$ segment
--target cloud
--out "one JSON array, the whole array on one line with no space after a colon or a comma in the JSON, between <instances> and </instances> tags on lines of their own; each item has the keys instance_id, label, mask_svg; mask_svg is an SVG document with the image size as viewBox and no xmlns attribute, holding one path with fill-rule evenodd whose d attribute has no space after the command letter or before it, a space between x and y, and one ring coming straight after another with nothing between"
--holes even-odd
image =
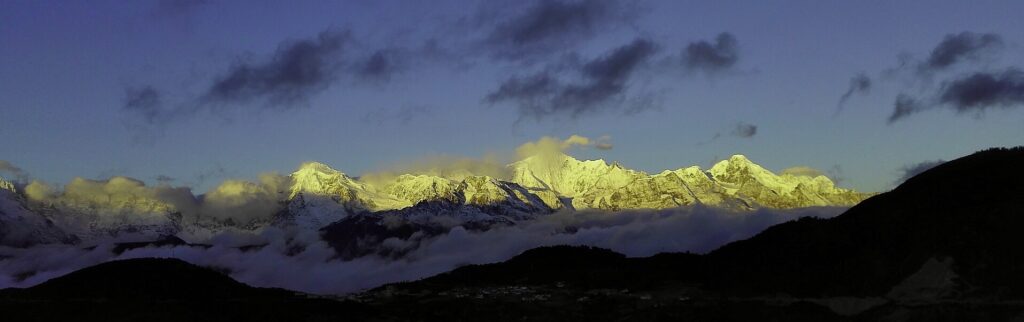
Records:
<instances>
[{"instance_id":1,"label":"cloud","mask_svg":"<svg viewBox=\"0 0 1024 322\"><path fill-rule=\"evenodd\" d=\"M709 74L719 72L733 67L739 59L738 46L738 42L732 34L727 32L723 32L718 35L714 41L714 43L702 40L690 43L683 51L682 57L685 67L691 70L698 71L702 71Z\"/></svg>"},{"instance_id":2,"label":"cloud","mask_svg":"<svg viewBox=\"0 0 1024 322\"><path fill-rule=\"evenodd\" d=\"M495 154L491 154L478 158L443 155L431 156L407 162L391 165L384 169L362 174L359 179L372 185L379 186L389 183L402 174L425 175L436 176L458 181L462 180L469 176L487 176L502 180L507 180L511 178L510 170L506 167L507 161Z\"/></svg>"},{"instance_id":3,"label":"cloud","mask_svg":"<svg viewBox=\"0 0 1024 322\"><path fill-rule=\"evenodd\" d=\"M992 51L1003 46L1002 38L999 34L989 33L982 34L964 31L958 34L948 34L944 38L931 52L927 59L918 66L922 71L929 72L945 69L959 62L967 60L978 60L984 53Z\"/></svg>"},{"instance_id":4,"label":"cloud","mask_svg":"<svg viewBox=\"0 0 1024 322\"><path fill-rule=\"evenodd\" d=\"M388 81L396 73L402 69L403 56L400 50L396 48L389 48L376 51L361 62L356 65L355 70L356 75L365 80L382 81Z\"/></svg>"},{"instance_id":5,"label":"cloud","mask_svg":"<svg viewBox=\"0 0 1024 322\"><path fill-rule=\"evenodd\" d=\"M1011 67L1000 73L988 71L972 71L966 76L959 76L943 81L939 87L935 86L934 78L958 66L977 67L965 63L982 61L1006 47L1001 35L993 33L979 33L964 31L959 33L948 34L933 48L925 60L916 59L910 54L900 54L898 66L885 70L880 79L885 80L900 76L906 77L908 82L903 85L903 91L894 99L893 110L887 121L890 124L924 110L944 106L952 108L961 113L971 111L980 113L989 108L996 107L1010 108L1024 103L1024 80L1019 69ZM867 93L874 85L872 80L862 73L853 77L847 90L839 100L837 114L841 111L847 100L855 94ZM922 93L914 96L903 93L912 89Z\"/></svg>"},{"instance_id":6,"label":"cloud","mask_svg":"<svg viewBox=\"0 0 1024 322\"><path fill-rule=\"evenodd\" d=\"M948 105L960 112L979 111L994 107L1014 107L1024 104L1024 72L1014 67L1000 73L975 73L948 83L943 87L940 97L940 102Z\"/></svg>"},{"instance_id":7,"label":"cloud","mask_svg":"<svg viewBox=\"0 0 1024 322\"><path fill-rule=\"evenodd\" d=\"M148 247L129 250L119 255L110 252L114 245L104 244L92 248L58 245L46 245L23 249L0 247L0 287L27 287L78 269L110 260L144 257L175 257L198 265L225 269L236 280L259 287L278 287L319 294L341 294L401 281L414 280L444 272L465 264L480 264L503 261L531 248L553 245L587 245L607 248L632 256L648 256L662 252L707 252L729 242L750 237L770 226L805 216L832 217L840 213L843 208L811 208L795 210L762 210L750 212L739 212L696 206L672 209L616 212L589 211L558 213L514 226L503 227L481 232L456 227L447 233L426 239L401 259L387 259L373 255L346 261L337 260L334 252L313 232L286 231L274 228L246 235L226 235L214 238L212 247ZM267 245L256 250L244 251L234 248L244 244ZM405 247L403 240L392 239L381 247Z\"/></svg>"},{"instance_id":8,"label":"cloud","mask_svg":"<svg viewBox=\"0 0 1024 322\"><path fill-rule=\"evenodd\" d=\"M553 116L567 116L575 118L608 109L621 109L627 113L634 112L650 107L645 104L632 104L625 106L623 97L628 90L628 82L635 71L647 62L657 50L657 45L650 40L639 38L628 44L614 49L602 56L586 62L581 65L568 68L579 77L571 81L566 81L560 77L565 71L549 69L529 76L513 76L504 81L499 88L486 96L484 100L491 104L510 102L518 109L521 117L532 117L538 120ZM643 103L647 100L637 100L633 103Z\"/></svg>"},{"instance_id":9,"label":"cloud","mask_svg":"<svg viewBox=\"0 0 1024 322\"><path fill-rule=\"evenodd\" d=\"M260 183L241 180L226 180L209 192L203 195L202 201L193 205L185 206L179 201L176 206L180 209L187 207L195 213L184 213L196 217L210 217L221 221L230 220L237 224L245 224L255 221L268 220L279 211L291 184L291 178L270 173L260 175Z\"/></svg>"},{"instance_id":10,"label":"cloud","mask_svg":"<svg viewBox=\"0 0 1024 322\"><path fill-rule=\"evenodd\" d=\"M941 160L935 160L933 161L925 161L918 163L905 166L899 170L903 174L897 179L896 184L900 184L911 178L920 174L934 167L942 164L947 161Z\"/></svg>"},{"instance_id":11,"label":"cloud","mask_svg":"<svg viewBox=\"0 0 1024 322\"><path fill-rule=\"evenodd\" d=\"M919 102L917 99L901 93L897 97L894 104L894 109L887 122L891 124L912 114L919 112L927 107Z\"/></svg>"},{"instance_id":12,"label":"cloud","mask_svg":"<svg viewBox=\"0 0 1024 322\"><path fill-rule=\"evenodd\" d=\"M758 126L751 124L742 122L738 122L731 133L732 135L741 138L751 138L757 134Z\"/></svg>"},{"instance_id":13,"label":"cloud","mask_svg":"<svg viewBox=\"0 0 1024 322\"><path fill-rule=\"evenodd\" d=\"M155 178L158 183L163 184L168 184L176 180L175 178L169 176L163 175L157 175Z\"/></svg>"},{"instance_id":14,"label":"cloud","mask_svg":"<svg viewBox=\"0 0 1024 322\"><path fill-rule=\"evenodd\" d=\"M506 153L492 153L479 157L469 157L442 155L431 156L412 161L395 164L380 170L366 173L360 176L359 180L379 187L392 182L399 176L403 174L424 175L436 176L458 181L462 180L468 176L480 175L492 177L501 180L510 180L512 176L511 170L507 165L512 162L536 155L545 156L554 156L563 154L574 148L592 148L600 150L609 150L613 148L610 136L605 135L595 139L578 135L572 135L565 139L555 137L545 136L537 140L524 143L516 148L514 157Z\"/></svg>"},{"instance_id":15,"label":"cloud","mask_svg":"<svg viewBox=\"0 0 1024 322\"><path fill-rule=\"evenodd\" d=\"M843 107L847 100L855 94L864 94L868 93L871 87L872 83L871 79L867 76L862 73L851 78L848 89L841 97L838 103L837 108L838 106L837 113L841 111Z\"/></svg>"},{"instance_id":16,"label":"cloud","mask_svg":"<svg viewBox=\"0 0 1024 322\"><path fill-rule=\"evenodd\" d=\"M150 85L136 88L127 88L123 105L123 109L131 113L139 115L142 119L151 124L162 122L169 116L168 111L163 110L160 92Z\"/></svg>"},{"instance_id":17,"label":"cloud","mask_svg":"<svg viewBox=\"0 0 1024 322\"><path fill-rule=\"evenodd\" d=\"M320 32L317 38L286 42L281 45L270 60L259 64L247 63L239 63L231 67L227 73L216 79L200 100L206 104L232 104L247 103L263 99L266 106L285 109L294 108L307 102L310 96L325 89L336 80L341 69L340 62L342 51L351 38L349 32L328 31Z\"/></svg>"},{"instance_id":18,"label":"cloud","mask_svg":"<svg viewBox=\"0 0 1024 322\"><path fill-rule=\"evenodd\" d=\"M603 150L607 150L613 147L610 141L610 136L603 136L595 140L590 138L574 134L564 140L556 137L545 136L536 141L527 142L516 148L516 154L519 159L522 159L534 156L541 156L560 155L575 147L591 147Z\"/></svg>"},{"instance_id":19,"label":"cloud","mask_svg":"<svg viewBox=\"0 0 1024 322\"><path fill-rule=\"evenodd\" d=\"M483 42L496 59L514 61L527 61L542 56L571 49L574 45L591 38L599 33L608 31L628 24L634 20L638 12L637 8L622 2L607 0L555 1L535 1L529 6L503 18L503 13L491 12L481 12L481 19L486 23L497 20ZM493 11L507 12L517 9L497 8Z\"/></svg>"},{"instance_id":20,"label":"cloud","mask_svg":"<svg viewBox=\"0 0 1024 322\"><path fill-rule=\"evenodd\" d=\"M55 189L51 186L43 182L36 180L34 180L26 186L24 190L26 196L30 201L43 202L48 202L55 197L56 193Z\"/></svg>"},{"instance_id":21,"label":"cloud","mask_svg":"<svg viewBox=\"0 0 1024 322\"><path fill-rule=\"evenodd\" d=\"M75 210L87 209L102 214L122 214L143 211L160 211L180 212L186 220L211 219L221 222L229 219L238 225L260 220L268 220L278 211L287 191L291 184L290 177L270 173L260 174L258 183L240 180L226 180L202 196L196 197L189 188L169 186L165 180L156 186L148 186L140 180L128 177L116 176L106 180L93 180L81 178L75 178L60 190L40 181L34 181L25 187L25 193L30 201Z\"/></svg>"},{"instance_id":22,"label":"cloud","mask_svg":"<svg viewBox=\"0 0 1024 322\"><path fill-rule=\"evenodd\" d=\"M797 166L784 169L779 173L782 175L786 175L801 176L812 177L823 176L826 174L820 170L813 168L805 166Z\"/></svg>"},{"instance_id":23,"label":"cloud","mask_svg":"<svg viewBox=\"0 0 1024 322\"><path fill-rule=\"evenodd\" d=\"M943 83L939 90L929 99L924 100L916 99L905 94L900 94L895 102L893 114L889 117L889 124L925 109L941 107L951 108L959 114L973 112L976 116L992 108L1014 108L1024 105L1024 71L1014 68L1010 68L1001 72L979 72L966 75Z\"/></svg>"},{"instance_id":24,"label":"cloud","mask_svg":"<svg viewBox=\"0 0 1024 322\"><path fill-rule=\"evenodd\" d=\"M29 176L28 177L28 173L21 168L8 161L4 160L0 160L0 173L6 173L12 176L18 180L27 180Z\"/></svg>"}]
</instances>

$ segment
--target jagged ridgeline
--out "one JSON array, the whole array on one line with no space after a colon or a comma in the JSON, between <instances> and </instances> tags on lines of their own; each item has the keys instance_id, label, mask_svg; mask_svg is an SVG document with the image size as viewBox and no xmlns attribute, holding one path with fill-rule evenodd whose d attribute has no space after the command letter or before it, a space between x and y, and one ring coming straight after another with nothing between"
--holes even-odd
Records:
<instances>
[{"instance_id":1,"label":"jagged ridgeline","mask_svg":"<svg viewBox=\"0 0 1024 322\"><path fill-rule=\"evenodd\" d=\"M659 209L693 205L701 205L739 210L820 206L851 206L870 195L838 187L823 175L776 174L737 154L707 170L694 166L650 174L600 160L581 161L563 154L530 156L508 165L508 177L498 178L467 173L451 176L404 174L381 180L368 180L350 176L321 163L310 162L272 184L231 181L204 195L194 196L186 188L150 187L135 179L116 177L102 181L77 179L60 191L43 195L21 191L8 181L0 182L0 230L4 230L3 244L21 246L39 243L69 242L131 237L143 240L172 235L191 241L198 241L228 230L254 231L273 226L315 230L334 224L336 233L357 234L385 221L447 227L461 225L474 229L485 229L495 224L511 224L556 212L592 209L612 211L630 209Z\"/></svg>"}]
</instances>

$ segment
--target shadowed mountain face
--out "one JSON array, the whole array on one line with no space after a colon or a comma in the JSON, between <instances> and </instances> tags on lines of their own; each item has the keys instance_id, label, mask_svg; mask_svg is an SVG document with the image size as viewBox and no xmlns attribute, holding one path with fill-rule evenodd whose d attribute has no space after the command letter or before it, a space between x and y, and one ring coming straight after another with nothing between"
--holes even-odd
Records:
<instances>
[{"instance_id":1,"label":"shadowed mountain face","mask_svg":"<svg viewBox=\"0 0 1024 322\"><path fill-rule=\"evenodd\" d=\"M249 288L216 273L173 260L141 260L102 264L25 290L4 290L1 305L20 314L50 302L70 303L85 298L108 298L111 304L135 301L241 301L247 303L273 303L282 311L304 306L314 308L294 313L296 317L331 316L340 307L347 307L346 317L373 320L547 320L658 320L877 321L942 321L1009 320L1024 314L1024 254L1018 250L1024 243L1024 219L1019 215L1024 206L1024 173L1017 169L1024 161L1024 148L986 150L939 166L909 180L892 191L872 197L833 219L803 219L774 226L748 240L734 242L705 255L673 253L633 259L605 249L565 246L536 248L503 263L467 266L420 281L389 285L350 297L355 301L329 302L301 299L284 291ZM165 281L149 281L153 276L170 277ZM172 304L163 310L179 310Z\"/></svg>"}]
</instances>

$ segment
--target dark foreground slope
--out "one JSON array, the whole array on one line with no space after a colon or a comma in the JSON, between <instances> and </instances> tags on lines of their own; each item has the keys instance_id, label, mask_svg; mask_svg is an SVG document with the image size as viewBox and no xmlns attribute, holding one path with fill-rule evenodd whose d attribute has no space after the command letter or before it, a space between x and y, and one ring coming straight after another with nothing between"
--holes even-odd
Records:
<instances>
[{"instance_id":1,"label":"dark foreground slope","mask_svg":"<svg viewBox=\"0 0 1024 322\"><path fill-rule=\"evenodd\" d=\"M196 266L177 259L133 259L106 263L83 269L27 289L0 289L0 319L7 321L300 321L323 320L341 321L357 319L366 313L366 306L320 299L313 299L287 290L258 288L247 286L213 270Z\"/></svg>"}]
</instances>

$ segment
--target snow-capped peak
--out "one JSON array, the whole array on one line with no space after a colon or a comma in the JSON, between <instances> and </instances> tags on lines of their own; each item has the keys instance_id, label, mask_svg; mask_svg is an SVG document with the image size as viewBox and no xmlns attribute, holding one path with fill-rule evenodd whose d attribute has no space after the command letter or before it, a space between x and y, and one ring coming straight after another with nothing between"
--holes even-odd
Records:
<instances>
[{"instance_id":1,"label":"snow-capped peak","mask_svg":"<svg viewBox=\"0 0 1024 322\"><path fill-rule=\"evenodd\" d=\"M350 194L353 188L362 189L363 185L352 178L337 170L336 170L325 164L317 162L305 162L297 170L291 174L292 182L292 186L289 195L289 199L292 199L301 193L326 196L340 196Z\"/></svg>"}]
</instances>

